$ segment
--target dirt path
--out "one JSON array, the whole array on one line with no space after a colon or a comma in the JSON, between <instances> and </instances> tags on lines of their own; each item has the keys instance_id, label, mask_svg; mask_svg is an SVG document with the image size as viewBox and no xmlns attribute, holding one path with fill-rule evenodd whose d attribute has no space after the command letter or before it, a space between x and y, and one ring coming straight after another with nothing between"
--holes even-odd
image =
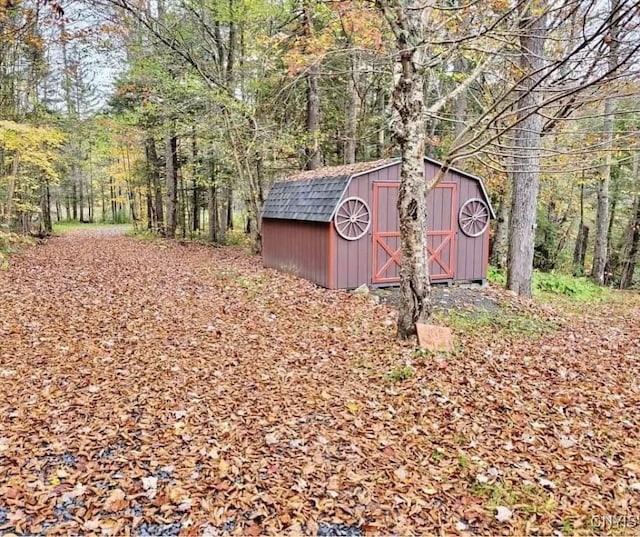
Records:
<instances>
[{"instance_id":1,"label":"dirt path","mask_svg":"<svg viewBox=\"0 0 640 537\"><path fill-rule=\"evenodd\" d=\"M8 272L0 272L0 533L207 534L290 534L357 535L364 533L500 533L592 531L605 514L638 515L640 507L640 416L638 320L639 304L600 306L587 317L554 319L559 330L525 338L509 331L489 330L474 334L460 333L460 351L452 356L423 356L393 341L393 311L359 296L322 290L291 276L262 269L257 261L237 250L134 240L117 234L84 232L51 240L16 258ZM508 508L510 515L501 523L494 518L497 506Z\"/></svg>"}]
</instances>

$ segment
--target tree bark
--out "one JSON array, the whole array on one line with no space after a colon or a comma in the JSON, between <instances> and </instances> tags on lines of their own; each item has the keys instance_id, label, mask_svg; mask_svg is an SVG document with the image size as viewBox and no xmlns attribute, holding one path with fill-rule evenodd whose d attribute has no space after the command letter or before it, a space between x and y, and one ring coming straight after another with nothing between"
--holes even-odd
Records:
<instances>
[{"instance_id":1,"label":"tree bark","mask_svg":"<svg viewBox=\"0 0 640 537\"><path fill-rule=\"evenodd\" d=\"M307 103L306 128L308 140L306 146L306 169L311 170L321 167L321 154L319 144L319 131L320 109L319 86L319 75L320 67L318 62L314 62L309 68L306 78L307 82ZM310 39L314 32L311 14L311 8L308 2L304 2L304 31L306 36Z\"/></svg>"},{"instance_id":2,"label":"tree bark","mask_svg":"<svg viewBox=\"0 0 640 537\"><path fill-rule=\"evenodd\" d=\"M458 137L464 133L466 127L467 111L468 106L467 95L467 89L459 93L454 100L455 121L454 130L454 134L456 141L456 145L463 143L462 140L458 140ZM467 60L461 56L455 61L454 66L457 73L466 73L468 69ZM460 159L458 165L463 168L464 165L464 159Z\"/></svg>"},{"instance_id":3,"label":"tree bark","mask_svg":"<svg viewBox=\"0 0 640 537\"><path fill-rule=\"evenodd\" d=\"M198 158L197 137L195 127L192 128L192 148L193 166L192 189L192 230L194 233L200 230L199 214L200 206L200 191L198 181L197 166Z\"/></svg>"},{"instance_id":4,"label":"tree bark","mask_svg":"<svg viewBox=\"0 0 640 537\"><path fill-rule=\"evenodd\" d=\"M359 59L357 53L355 52L351 54L351 72L348 78L347 96L348 100L345 129L345 135L346 139L344 160L345 164L351 164L356 162L357 142L357 125L360 106L360 96L358 91L359 71Z\"/></svg>"},{"instance_id":5,"label":"tree bark","mask_svg":"<svg viewBox=\"0 0 640 537\"><path fill-rule=\"evenodd\" d=\"M423 88L425 53L423 44L429 8L425 2L418 0L377 0L394 32L398 56L394 68L394 81L391 101L393 114L392 129L401 149L401 176L397 205L399 214L401 255L400 281L401 299L398 317L397 336L402 339L408 338L416 333L416 323L427 321L431 313L431 292L428 269L427 247L426 188L424 157L425 152L424 93Z\"/></svg>"},{"instance_id":6,"label":"tree bark","mask_svg":"<svg viewBox=\"0 0 640 537\"><path fill-rule=\"evenodd\" d=\"M509 230L511 202L511 193L507 187L503 195L498 211L496 226L496 232L492 243L491 260L491 264L501 271L507 267L509 243Z\"/></svg>"},{"instance_id":7,"label":"tree bark","mask_svg":"<svg viewBox=\"0 0 640 537\"><path fill-rule=\"evenodd\" d=\"M623 249L622 264L620 282L620 289L627 289L632 285L638 254L640 250L640 194L635 194L634 199L631 217L625 235L627 238L627 243ZM637 151L633 153L632 168L632 176L636 184L640 185L638 176L640 160L640 155Z\"/></svg>"},{"instance_id":8,"label":"tree bark","mask_svg":"<svg viewBox=\"0 0 640 537\"><path fill-rule=\"evenodd\" d=\"M376 105L377 111L380 117L378 124L378 130L376 138L376 157L379 159L383 158L385 146L385 137L386 127L385 114L386 110L385 97L385 93L383 88L379 86L376 97Z\"/></svg>"},{"instance_id":9,"label":"tree bark","mask_svg":"<svg viewBox=\"0 0 640 537\"><path fill-rule=\"evenodd\" d=\"M41 201L42 229L43 234L48 234L52 232L51 205L49 182L46 180L42 186Z\"/></svg>"},{"instance_id":10,"label":"tree bark","mask_svg":"<svg viewBox=\"0 0 640 537\"><path fill-rule=\"evenodd\" d=\"M573 257L573 272L574 276L580 277L584 275L585 258L588 241L589 231L589 227L584 222L584 172L583 174L583 182L581 183L580 200L580 219Z\"/></svg>"},{"instance_id":11,"label":"tree bark","mask_svg":"<svg viewBox=\"0 0 640 537\"><path fill-rule=\"evenodd\" d=\"M210 173L208 191L208 218L209 222L208 233L208 237L211 242L218 242L218 229L219 225L218 221L217 200L217 194L216 175L215 162L212 161L210 165Z\"/></svg>"},{"instance_id":12,"label":"tree bark","mask_svg":"<svg viewBox=\"0 0 640 537\"><path fill-rule=\"evenodd\" d=\"M614 124L617 101L615 97L611 96L605 99L603 126L603 149L606 153L604 158L604 162L600 170L600 180L598 186L595 247L592 269L592 278L598 285L604 285L608 254L607 241L607 233L609 225L609 191L613 158ZM608 41L609 50L608 61L608 68L613 72L618 64L618 24L612 23L610 27L610 33ZM619 0L611 0L611 18L615 17L619 9Z\"/></svg>"},{"instance_id":13,"label":"tree bark","mask_svg":"<svg viewBox=\"0 0 640 537\"><path fill-rule=\"evenodd\" d=\"M177 171L178 166L177 157L177 138L172 127L165 137L166 180L166 230L165 235L169 238L175 238L175 234L177 225L177 193L178 183Z\"/></svg>"},{"instance_id":14,"label":"tree bark","mask_svg":"<svg viewBox=\"0 0 640 537\"><path fill-rule=\"evenodd\" d=\"M227 191L226 214L226 230L234 230L233 223L233 189L231 185L228 185L226 191Z\"/></svg>"},{"instance_id":15,"label":"tree bark","mask_svg":"<svg viewBox=\"0 0 640 537\"><path fill-rule=\"evenodd\" d=\"M517 104L517 118L519 122L514 135L513 182L508 264L507 288L524 297L532 297L533 262L535 241L536 207L539 188L539 166L543 118L537 111L542 103L543 95L538 85L543 78L544 61L544 48L546 36L546 16L536 12L546 10L545 1L535 0L524 5L520 26L520 42L519 65L524 78L520 84L521 88Z\"/></svg>"},{"instance_id":16,"label":"tree bark","mask_svg":"<svg viewBox=\"0 0 640 537\"><path fill-rule=\"evenodd\" d=\"M208 234L209 241L213 242L217 242L217 230L218 226L217 211L217 207L216 186L212 184L208 187L208 217L209 221Z\"/></svg>"}]
</instances>

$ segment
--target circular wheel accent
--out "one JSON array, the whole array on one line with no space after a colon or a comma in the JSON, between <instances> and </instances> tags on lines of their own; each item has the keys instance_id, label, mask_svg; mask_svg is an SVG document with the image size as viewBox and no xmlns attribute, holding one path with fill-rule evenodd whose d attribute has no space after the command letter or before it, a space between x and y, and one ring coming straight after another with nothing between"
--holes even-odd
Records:
<instances>
[{"instance_id":1,"label":"circular wheel accent","mask_svg":"<svg viewBox=\"0 0 640 537\"><path fill-rule=\"evenodd\" d=\"M369 208L365 201L357 197L351 197L346 199L340 204L334 218L336 230L341 237L350 241L357 240L366 234L371 224L371 220Z\"/></svg>"},{"instance_id":2,"label":"circular wheel accent","mask_svg":"<svg viewBox=\"0 0 640 537\"><path fill-rule=\"evenodd\" d=\"M477 237L483 234L486 230L489 224L489 218L490 214L488 206L483 200L474 198L465 202L460 209L458 219L460 227L464 234L470 237Z\"/></svg>"}]
</instances>

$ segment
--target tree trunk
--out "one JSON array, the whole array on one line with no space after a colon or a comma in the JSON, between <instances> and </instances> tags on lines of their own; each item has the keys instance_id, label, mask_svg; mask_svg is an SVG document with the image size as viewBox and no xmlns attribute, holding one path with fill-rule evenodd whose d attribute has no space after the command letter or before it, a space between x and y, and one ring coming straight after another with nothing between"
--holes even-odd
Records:
<instances>
[{"instance_id":1,"label":"tree trunk","mask_svg":"<svg viewBox=\"0 0 640 537\"><path fill-rule=\"evenodd\" d=\"M319 83L320 67L318 62L314 62L308 69L307 80L307 103L306 126L308 141L307 139L306 154L307 160L306 169L311 170L321 167L321 156L319 144L319 126L320 110ZM311 17L311 9L307 2L304 3L304 27L306 38L310 38L314 35L313 23Z\"/></svg>"},{"instance_id":2,"label":"tree trunk","mask_svg":"<svg viewBox=\"0 0 640 537\"><path fill-rule=\"evenodd\" d=\"M511 203L511 192L506 187L499 207L496 224L496 232L492 243L491 260L491 264L500 270L506 269L507 265L509 242L509 227Z\"/></svg>"},{"instance_id":3,"label":"tree trunk","mask_svg":"<svg viewBox=\"0 0 640 537\"><path fill-rule=\"evenodd\" d=\"M581 183L580 200L580 219L573 257L573 272L574 276L580 277L584 275L585 256L588 242L589 228L584 222L584 172L583 175L583 182Z\"/></svg>"},{"instance_id":4,"label":"tree trunk","mask_svg":"<svg viewBox=\"0 0 640 537\"><path fill-rule=\"evenodd\" d=\"M117 223L117 209L116 200L115 185L112 177L110 175L109 179L111 202L112 223Z\"/></svg>"},{"instance_id":5,"label":"tree trunk","mask_svg":"<svg viewBox=\"0 0 640 537\"><path fill-rule=\"evenodd\" d=\"M151 230L158 231L158 226L157 209L154 203L155 189L155 184L157 176L157 156L155 153L155 139L151 136L147 136L145 140L146 173L147 185L147 201L148 223L148 228Z\"/></svg>"},{"instance_id":6,"label":"tree trunk","mask_svg":"<svg viewBox=\"0 0 640 537\"><path fill-rule=\"evenodd\" d=\"M191 229L194 233L200 230L199 214L200 206L200 198L199 185L197 179L197 164L198 158L197 137L195 127L192 127L192 155L193 159L192 196L192 225Z\"/></svg>"},{"instance_id":7,"label":"tree trunk","mask_svg":"<svg viewBox=\"0 0 640 537\"><path fill-rule=\"evenodd\" d=\"M344 159L345 164L351 164L356 162L357 140L357 124L360 105L360 96L358 91L359 71L359 60L357 52L351 53L351 72L348 78L347 96L348 100L348 104L346 117L345 132L346 141Z\"/></svg>"},{"instance_id":8,"label":"tree trunk","mask_svg":"<svg viewBox=\"0 0 640 537\"><path fill-rule=\"evenodd\" d=\"M72 208L73 220L78 221L78 208L77 185L77 167L74 163L73 169L72 198Z\"/></svg>"},{"instance_id":9,"label":"tree trunk","mask_svg":"<svg viewBox=\"0 0 640 537\"><path fill-rule=\"evenodd\" d=\"M589 232L590 230L588 226L581 222L579 226L573 258L574 272L574 276L579 277L584 276L584 268L586 251L588 243Z\"/></svg>"},{"instance_id":10,"label":"tree trunk","mask_svg":"<svg viewBox=\"0 0 640 537\"><path fill-rule=\"evenodd\" d=\"M381 86L377 91L376 100L376 106L380 119L378 125L378 130L376 138L376 158L380 159L384 157L386 124L385 117L386 108L385 99L385 94L384 90Z\"/></svg>"},{"instance_id":11,"label":"tree trunk","mask_svg":"<svg viewBox=\"0 0 640 537\"><path fill-rule=\"evenodd\" d=\"M629 226L630 244L629 243L628 253L622 263L620 286L621 289L627 289L632 285L638 254L640 250L640 196L636 196L634 200L634 209Z\"/></svg>"},{"instance_id":12,"label":"tree trunk","mask_svg":"<svg viewBox=\"0 0 640 537\"><path fill-rule=\"evenodd\" d=\"M233 223L233 190L231 185L228 185L226 190L227 190L226 216L226 230L234 230Z\"/></svg>"},{"instance_id":13,"label":"tree trunk","mask_svg":"<svg viewBox=\"0 0 640 537\"><path fill-rule=\"evenodd\" d=\"M623 248L622 264L620 282L620 289L627 289L632 285L636 262L640 248L640 194L636 194L634 198L631 217L624 236L627 237L627 243ZM632 176L637 185L640 185L638 176L640 160L640 155L637 151L633 153L632 168Z\"/></svg>"},{"instance_id":14,"label":"tree trunk","mask_svg":"<svg viewBox=\"0 0 640 537\"><path fill-rule=\"evenodd\" d=\"M79 216L79 220L82 224L84 221L84 191L83 178L80 172L77 177L78 183L78 194Z\"/></svg>"},{"instance_id":15,"label":"tree trunk","mask_svg":"<svg viewBox=\"0 0 640 537\"><path fill-rule=\"evenodd\" d=\"M600 180L598 186L596 229L594 256L592 268L592 279L601 286L605 283L605 272L607 261L607 234L609 223L609 190L613 158L614 122L617 105L616 97L609 97L605 98L603 126L603 149L605 153L604 162L600 170ZM614 72L618 63L618 25L612 22L610 27L608 65L610 71ZM617 16L619 5L619 0L611 0L610 11L612 19Z\"/></svg>"},{"instance_id":16,"label":"tree trunk","mask_svg":"<svg viewBox=\"0 0 640 537\"><path fill-rule=\"evenodd\" d=\"M166 229L165 236L174 239L177 225L177 197L178 193L177 174L177 138L172 128L165 138L166 181Z\"/></svg>"},{"instance_id":17,"label":"tree trunk","mask_svg":"<svg viewBox=\"0 0 640 537\"><path fill-rule=\"evenodd\" d=\"M10 229L12 228L13 212L14 198L18 175L19 167L19 154L16 153L13 158L11 170L9 177L7 192L7 198L5 214L6 222Z\"/></svg>"},{"instance_id":18,"label":"tree trunk","mask_svg":"<svg viewBox=\"0 0 640 537\"><path fill-rule=\"evenodd\" d=\"M544 54L544 47L546 36L546 16L536 12L545 10L544 1L534 1L525 5L520 25L520 53L519 65L524 78L520 85L520 94L517 104L517 118L519 122L514 135L513 182L508 264L507 288L521 296L532 297L533 263L535 240L536 206L539 187L539 166L543 118L537 111L541 104L543 96L538 86L544 75L542 71L545 65Z\"/></svg>"},{"instance_id":19,"label":"tree trunk","mask_svg":"<svg viewBox=\"0 0 640 537\"><path fill-rule=\"evenodd\" d=\"M49 186L49 181L44 181L46 182L42 185L41 204L42 230L43 234L48 234L52 232L51 205L50 191Z\"/></svg>"},{"instance_id":20,"label":"tree trunk","mask_svg":"<svg viewBox=\"0 0 640 537\"><path fill-rule=\"evenodd\" d=\"M208 234L209 241L213 242L217 242L218 236L217 232L218 228L217 207L217 203L216 188L215 184L211 184L208 188L208 217L209 221Z\"/></svg>"},{"instance_id":21,"label":"tree trunk","mask_svg":"<svg viewBox=\"0 0 640 537\"><path fill-rule=\"evenodd\" d=\"M457 140L458 137L462 135L465 130L466 124L468 103L467 98L467 91L465 90L458 94L454 101L455 120L454 133L456 140L456 145L460 145L464 142L461 140ZM455 71L458 73L462 73L466 74L468 71L468 61L462 56L454 62ZM460 159L458 163L460 167L464 167L464 159Z\"/></svg>"},{"instance_id":22,"label":"tree trunk","mask_svg":"<svg viewBox=\"0 0 640 537\"><path fill-rule=\"evenodd\" d=\"M610 285L614 279L621 261L620 258L620 252L615 250L613 246L613 230L616 219L616 213L620 199L620 185L618 180L611 173L611 178L613 182L613 190L610 197L609 220L607 228L607 236L606 240L607 248L607 260L605 264L605 277L604 279L605 285Z\"/></svg>"},{"instance_id":23,"label":"tree trunk","mask_svg":"<svg viewBox=\"0 0 640 537\"><path fill-rule=\"evenodd\" d=\"M101 220L104 224L106 221L106 202L104 190L104 185L101 181L100 185L101 195ZM67 211L68 213L68 208ZM67 218L68 220L68 215Z\"/></svg>"},{"instance_id":24,"label":"tree trunk","mask_svg":"<svg viewBox=\"0 0 640 537\"><path fill-rule=\"evenodd\" d=\"M392 123L395 137L400 146L402 158L400 182L397 207L399 212L401 257L400 280L401 299L398 317L397 334L399 338L406 339L416 333L416 323L427 321L431 313L431 293L428 269L427 249L426 188L424 157L425 152L424 95L423 87L425 55L423 43L425 35L425 21L428 8L419 0L377 0L394 32L398 57L394 67L394 82L391 103L394 116Z\"/></svg>"}]
</instances>

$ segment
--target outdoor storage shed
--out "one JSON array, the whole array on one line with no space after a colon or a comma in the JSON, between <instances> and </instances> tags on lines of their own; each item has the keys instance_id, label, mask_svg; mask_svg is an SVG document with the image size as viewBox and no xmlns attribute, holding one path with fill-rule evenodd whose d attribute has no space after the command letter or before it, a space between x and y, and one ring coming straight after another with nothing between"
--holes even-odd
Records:
<instances>
[{"instance_id":1,"label":"outdoor storage shed","mask_svg":"<svg viewBox=\"0 0 640 537\"><path fill-rule=\"evenodd\" d=\"M381 287L399 283L400 237L397 198L400 179L400 161L396 159L325 168L304 172L275 183L271 188L262 213L263 258L265 266L291 272L327 288L353 289L363 284ZM485 281L487 272L489 238L488 227L490 218L495 217L482 181L477 177L456 169L450 169L443 179L427 198L429 270L432 281ZM428 181L434 178L441 166L438 162L425 158L425 173Z\"/></svg>"}]
</instances>

